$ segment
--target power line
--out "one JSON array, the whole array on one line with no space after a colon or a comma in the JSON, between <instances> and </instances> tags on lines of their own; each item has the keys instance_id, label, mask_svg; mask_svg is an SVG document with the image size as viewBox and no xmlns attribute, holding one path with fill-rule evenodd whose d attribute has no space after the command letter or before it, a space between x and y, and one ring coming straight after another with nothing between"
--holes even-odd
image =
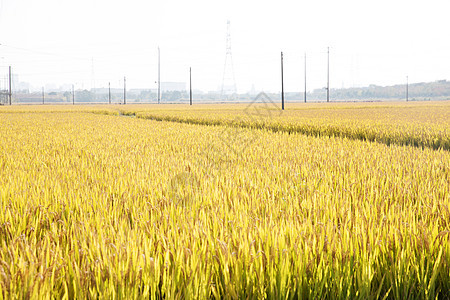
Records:
<instances>
[{"instance_id":1,"label":"power line","mask_svg":"<svg viewBox=\"0 0 450 300\"><path fill-rule=\"evenodd\" d=\"M25 48L13 46L2 44L0 44L0 46L17 50L33 53L43 55L49 56L53 56L65 58L70 58L76 60L89 60L89 58L81 57L76 57L54 53L47 52L41 51Z\"/></svg>"}]
</instances>

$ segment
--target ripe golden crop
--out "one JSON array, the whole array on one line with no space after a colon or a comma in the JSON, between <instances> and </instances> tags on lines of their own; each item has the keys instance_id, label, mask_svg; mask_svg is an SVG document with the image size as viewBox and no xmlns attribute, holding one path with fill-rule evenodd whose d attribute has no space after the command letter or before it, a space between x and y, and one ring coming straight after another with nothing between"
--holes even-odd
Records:
<instances>
[{"instance_id":1,"label":"ripe golden crop","mask_svg":"<svg viewBox=\"0 0 450 300\"><path fill-rule=\"evenodd\" d=\"M239 109L227 105L227 113L207 106L192 112L176 107L133 106L119 107L123 112L136 114L136 118L118 116L117 107L38 107L0 108L0 298L287 298L376 298L386 296L396 299L450 297L450 152L441 148L403 146L324 134L318 137L299 134L284 128L311 119L314 126L326 126L324 117L299 119L300 111L288 111L267 121L285 127L278 131L265 127L257 129L252 125L235 125L206 126L142 119L146 116L173 116L204 120L232 120ZM434 108L428 108L430 122L425 121L426 111L414 111L425 119L401 117L398 122L408 128L429 128L431 135L443 129L446 138L449 126L436 121ZM372 124L376 132L386 135L396 127L394 121L383 127L374 114L362 109L361 115L347 125L353 129ZM340 125L336 115L329 118ZM305 115L317 113L305 109Z\"/></svg>"},{"instance_id":2,"label":"ripe golden crop","mask_svg":"<svg viewBox=\"0 0 450 300\"><path fill-rule=\"evenodd\" d=\"M161 108L152 106L132 106L122 109L124 113L142 118L171 121L194 124L235 126L306 134L314 136L333 136L370 141L374 141L386 144L407 145L437 149L450 150L450 102L445 100L440 102L394 103L387 103L313 104L290 104L288 110L281 112L278 107L271 102L264 104L243 104L219 106L207 105L198 105L193 108L188 106L165 106Z\"/></svg>"}]
</instances>

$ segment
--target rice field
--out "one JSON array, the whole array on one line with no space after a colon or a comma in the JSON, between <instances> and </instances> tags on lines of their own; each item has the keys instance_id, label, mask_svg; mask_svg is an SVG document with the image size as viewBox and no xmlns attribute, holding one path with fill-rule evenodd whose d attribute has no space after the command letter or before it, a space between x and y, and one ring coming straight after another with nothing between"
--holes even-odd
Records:
<instances>
[{"instance_id":1,"label":"rice field","mask_svg":"<svg viewBox=\"0 0 450 300\"><path fill-rule=\"evenodd\" d=\"M282 112L272 105L223 105L25 106L0 107L0 298L35 298L198 299L213 298L236 299L407 299L448 299L450 293L450 101L437 102L380 104L295 104Z\"/></svg>"}]
</instances>

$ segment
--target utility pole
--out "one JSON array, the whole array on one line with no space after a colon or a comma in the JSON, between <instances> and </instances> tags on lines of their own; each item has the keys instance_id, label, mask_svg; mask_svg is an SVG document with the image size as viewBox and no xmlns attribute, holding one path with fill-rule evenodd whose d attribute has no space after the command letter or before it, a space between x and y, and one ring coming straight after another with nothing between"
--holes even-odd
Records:
<instances>
[{"instance_id":1,"label":"utility pole","mask_svg":"<svg viewBox=\"0 0 450 300\"><path fill-rule=\"evenodd\" d=\"M124 77L124 104L126 104L126 77Z\"/></svg>"},{"instance_id":2,"label":"utility pole","mask_svg":"<svg viewBox=\"0 0 450 300\"><path fill-rule=\"evenodd\" d=\"M406 100L408 103L409 85L409 79L407 75L406 77Z\"/></svg>"},{"instance_id":3,"label":"utility pole","mask_svg":"<svg viewBox=\"0 0 450 300\"><path fill-rule=\"evenodd\" d=\"M95 81L94 64L94 58L92 57L91 74L91 89L94 102L95 102L97 98L96 96Z\"/></svg>"},{"instance_id":4,"label":"utility pole","mask_svg":"<svg viewBox=\"0 0 450 300\"><path fill-rule=\"evenodd\" d=\"M108 94L109 104L111 104L111 92L110 81L108 84Z\"/></svg>"},{"instance_id":5,"label":"utility pole","mask_svg":"<svg viewBox=\"0 0 450 300\"><path fill-rule=\"evenodd\" d=\"M305 80L304 85L304 102L306 103L307 96L306 95L307 87L306 66L306 53L305 51L304 58L304 82Z\"/></svg>"},{"instance_id":6,"label":"utility pole","mask_svg":"<svg viewBox=\"0 0 450 300\"><path fill-rule=\"evenodd\" d=\"M160 49L158 46L158 104L160 104L161 99L160 82Z\"/></svg>"},{"instance_id":7,"label":"utility pole","mask_svg":"<svg viewBox=\"0 0 450 300\"><path fill-rule=\"evenodd\" d=\"M9 67L9 94L8 92L9 100L9 105L12 105L12 70L10 65Z\"/></svg>"},{"instance_id":8,"label":"utility pole","mask_svg":"<svg viewBox=\"0 0 450 300\"><path fill-rule=\"evenodd\" d=\"M191 66L190 69L190 105L192 105L192 77Z\"/></svg>"},{"instance_id":9,"label":"utility pole","mask_svg":"<svg viewBox=\"0 0 450 300\"><path fill-rule=\"evenodd\" d=\"M42 103L45 104L45 91L43 86L42 89Z\"/></svg>"},{"instance_id":10,"label":"utility pole","mask_svg":"<svg viewBox=\"0 0 450 300\"><path fill-rule=\"evenodd\" d=\"M281 81L282 89L281 93L282 103L282 110L284 110L284 82L283 65L283 52L281 52Z\"/></svg>"},{"instance_id":11,"label":"utility pole","mask_svg":"<svg viewBox=\"0 0 450 300\"><path fill-rule=\"evenodd\" d=\"M327 63L327 102L329 102L330 89L329 82L329 46L327 49L328 62Z\"/></svg>"}]
</instances>

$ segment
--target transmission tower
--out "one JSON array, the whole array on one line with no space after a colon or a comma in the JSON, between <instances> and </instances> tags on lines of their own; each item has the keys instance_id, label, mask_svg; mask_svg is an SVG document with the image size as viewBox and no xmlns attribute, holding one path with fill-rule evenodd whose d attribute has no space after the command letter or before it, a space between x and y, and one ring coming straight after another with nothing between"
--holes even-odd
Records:
<instances>
[{"instance_id":1,"label":"transmission tower","mask_svg":"<svg viewBox=\"0 0 450 300\"><path fill-rule=\"evenodd\" d=\"M234 73L234 69L232 56L231 45L231 39L230 22L228 19L227 24L226 47L226 54L224 68L222 84L221 97L223 100L224 98L231 99L237 99L237 93L236 82Z\"/></svg>"}]
</instances>

